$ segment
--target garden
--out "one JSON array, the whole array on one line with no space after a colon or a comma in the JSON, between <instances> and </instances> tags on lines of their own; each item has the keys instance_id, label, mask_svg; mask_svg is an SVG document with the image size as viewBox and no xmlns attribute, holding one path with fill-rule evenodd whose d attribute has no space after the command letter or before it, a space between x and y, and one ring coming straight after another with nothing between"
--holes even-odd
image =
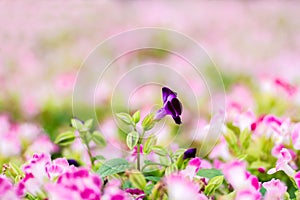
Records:
<instances>
[{"instance_id":1,"label":"garden","mask_svg":"<svg viewBox=\"0 0 300 200\"><path fill-rule=\"evenodd\" d=\"M0 2L0 87L0 200L156 200L217 200L300 200L300 37L299 2L230 1L226 2L203 1L181 2L138 1L52 2L8 2Z\"/></svg>"}]
</instances>

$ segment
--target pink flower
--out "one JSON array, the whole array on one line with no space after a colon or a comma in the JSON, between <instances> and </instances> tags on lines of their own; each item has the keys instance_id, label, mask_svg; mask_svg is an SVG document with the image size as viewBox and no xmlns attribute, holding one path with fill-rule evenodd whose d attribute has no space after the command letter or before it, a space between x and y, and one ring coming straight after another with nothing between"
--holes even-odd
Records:
<instances>
[{"instance_id":1,"label":"pink flower","mask_svg":"<svg viewBox=\"0 0 300 200\"><path fill-rule=\"evenodd\" d=\"M259 191L261 187L261 184L256 176L252 175L247 171L246 172L246 167L245 163L238 161L233 161L233 162L225 164L224 164L223 168L223 172L226 179L232 186L237 192L237 196L236 199L254 199L252 200L260 199L260 193Z\"/></svg>"},{"instance_id":2,"label":"pink flower","mask_svg":"<svg viewBox=\"0 0 300 200\"><path fill-rule=\"evenodd\" d=\"M285 193L287 189L287 186L283 184L280 180L276 180L273 178L272 180L263 183L263 187L266 189L266 193L264 197L264 200L279 200L283 199Z\"/></svg>"},{"instance_id":3,"label":"pink flower","mask_svg":"<svg viewBox=\"0 0 300 200\"><path fill-rule=\"evenodd\" d=\"M66 73L59 75L55 81L55 85L57 90L60 92L66 92L71 91L76 80L76 74L72 72L73 73L68 72L70 73Z\"/></svg>"},{"instance_id":4,"label":"pink flower","mask_svg":"<svg viewBox=\"0 0 300 200\"><path fill-rule=\"evenodd\" d=\"M289 144L290 142L290 120L289 118L283 119L281 119L273 115L267 115L260 118L260 121L256 122L255 127L255 133L259 135L264 135L274 140L276 144Z\"/></svg>"},{"instance_id":5,"label":"pink flower","mask_svg":"<svg viewBox=\"0 0 300 200\"><path fill-rule=\"evenodd\" d=\"M18 186L18 188L23 195L26 191L34 195L41 193L43 188L44 184L49 182L59 175L62 174L69 169L69 165L66 159L62 158L57 159L52 162L49 154L34 154L32 158L29 162L30 163L23 166L23 171L25 172L25 176L20 182Z\"/></svg>"},{"instance_id":6,"label":"pink flower","mask_svg":"<svg viewBox=\"0 0 300 200\"><path fill-rule=\"evenodd\" d=\"M291 138L292 136L292 143L295 150L299 150L300 148L300 123L296 123L298 124L295 124L293 128Z\"/></svg>"},{"instance_id":7,"label":"pink flower","mask_svg":"<svg viewBox=\"0 0 300 200\"><path fill-rule=\"evenodd\" d=\"M120 180L116 179L113 179L112 181L111 179L107 185L104 190L104 194L101 198L101 200L130 200L133 198L130 198L130 194L120 189L121 185L121 184ZM140 200L139 198L138 200Z\"/></svg>"},{"instance_id":8,"label":"pink flower","mask_svg":"<svg viewBox=\"0 0 300 200\"><path fill-rule=\"evenodd\" d=\"M71 167L70 170L59 176L57 182L48 184L45 187L46 191L48 194L50 199L56 200L57 199L77 199L92 200L96 200L100 199L102 182L100 177L91 173L85 168L79 168Z\"/></svg>"},{"instance_id":9,"label":"pink flower","mask_svg":"<svg viewBox=\"0 0 300 200\"><path fill-rule=\"evenodd\" d=\"M27 155L31 155L33 153L43 153L47 154L55 152L58 150L58 146L57 146L50 140L49 136L45 134L46 135L41 135L35 139L33 143L30 145L25 153Z\"/></svg>"},{"instance_id":10,"label":"pink flower","mask_svg":"<svg viewBox=\"0 0 300 200\"><path fill-rule=\"evenodd\" d=\"M207 200L208 198L204 195L199 193L200 186L199 185L184 177L180 175L179 175L174 174L169 176L165 179L167 187L169 199L172 200L180 200L184 199L195 200Z\"/></svg>"},{"instance_id":11,"label":"pink flower","mask_svg":"<svg viewBox=\"0 0 300 200\"><path fill-rule=\"evenodd\" d=\"M230 152L229 151L228 145L226 141L223 136L221 136L220 141L213 149L209 155L210 160L211 159L214 159L221 158L226 161L230 160L232 157Z\"/></svg>"},{"instance_id":12,"label":"pink flower","mask_svg":"<svg viewBox=\"0 0 300 200\"><path fill-rule=\"evenodd\" d=\"M246 167L245 163L237 161L233 161L235 162L228 163L223 166L223 172L226 179L233 187L233 188L237 190L248 186L246 174Z\"/></svg>"},{"instance_id":13,"label":"pink flower","mask_svg":"<svg viewBox=\"0 0 300 200\"><path fill-rule=\"evenodd\" d=\"M0 175L0 194L1 200L17 200L22 199L18 197L16 189L13 185L9 179L2 175Z\"/></svg>"},{"instance_id":14,"label":"pink flower","mask_svg":"<svg viewBox=\"0 0 300 200\"><path fill-rule=\"evenodd\" d=\"M197 157L192 159L191 159L188 163L187 167L183 170L181 171L183 175L189 177L190 180L192 180L194 176L195 176L199 169L201 164L201 159Z\"/></svg>"},{"instance_id":15,"label":"pink flower","mask_svg":"<svg viewBox=\"0 0 300 200\"><path fill-rule=\"evenodd\" d=\"M299 171L295 174L294 179L299 189L300 187L300 171Z\"/></svg>"},{"instance_id":16,"label":"pink flower","mask_svg":"<svg viewBox=\"0 0 300 200\"><path fill-rule=\"evenodd\" d=\"M242 189L244 190L239 190L236 195L235 199L240 200L238 199L245 200L259 200L261 199L261 195L259 191L257 191L250 189Z\"/></svg>"},{"instance_id":17,"label":"pink flower","mask_svg":"<svg viewBox=\"0 0 300 200\"><path fill-rule=\"evenodd\" d=\"M273 168L268 171L268 174L272 174L280 170L284 171L288 176L293 177L294 177L295 173L295 172L291 166L289 164L292 160L292 156L289 150L285 148L282 148L280 152L279 158L278 159L276 163L276 168Z\"/></svg>"},{"instance_id":18,"label":"pink flower","mask_svg":"<svg viewBox=\"0 0 300 200\"><path fill-rule=\"evenodd\" d=\"M251 125L255 120L256 118L253 112L249 110L246 112L245 112L238 114L235 118L233 122L234 125L240 128L241 132L242 131L245 129L251 130Z\"/></svg>"}]
</instances>

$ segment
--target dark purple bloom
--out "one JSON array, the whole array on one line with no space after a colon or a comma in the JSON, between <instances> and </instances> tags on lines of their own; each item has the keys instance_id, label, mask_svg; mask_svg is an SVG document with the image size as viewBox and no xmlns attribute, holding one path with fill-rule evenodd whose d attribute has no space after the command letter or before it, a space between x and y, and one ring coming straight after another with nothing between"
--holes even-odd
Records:
<instances>
[{"instance_id":1,"label":"dark purple bloom","mask_svg":"<svg viewBox=\"0 0 300 200\"><path fill-rule=\"evenodd\" d=\"M76 160L72 159L67 159L67 160L69 164L70 165L74 165L75 167L79 167L80 165Z\"/></svg>"},{"instance_id":2,"label":"dark purple bloom","mask_svg":"<svg viewBox=\"0 0 300 200\"><path fill-rule=\"evenodd\" d=\"M132 194L130 195L137 197L134 199L140 200L144 199L146 196L143 190L141 190L137 188L128 188L124 191L126 192L130 194Z\"/></svg>"},{"instance_id":3,"label":"dark purple bloom","mask_svg":"<svg viewBox=\"0 0 300 200\"><path fill-rule=\"evenodd\" d=\"M188 149L184 152L183 159L184 160L190 158L195 158L197 149L195 148L191 148L189 149Z\"/></svg>"},{"instance_id":4,"label":"dark purple bloom","mask_svg":"<svg viewBox=\"0 0 300 200\"><path fill-rule=\"evenodd\" d=\"M174 120L176 124L181 124L181 120L180 116L182 113L182 105L180 101L178 100L176 92L174 92L168 88L167 87L163 87L162 89L163 107L157 111L155 118L156 119L158 120L161 119L167 115L171 115Z\"/></svg>"}]
</instances>

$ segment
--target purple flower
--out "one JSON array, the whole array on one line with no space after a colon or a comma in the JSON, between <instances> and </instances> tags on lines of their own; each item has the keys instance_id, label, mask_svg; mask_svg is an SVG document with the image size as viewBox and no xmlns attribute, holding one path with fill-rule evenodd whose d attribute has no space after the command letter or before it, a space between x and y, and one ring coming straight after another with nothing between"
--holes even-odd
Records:
<instances>
[{"instance_id":1,"label":"purple flower","mask_svg":"<svg viewBox=\"0 0 300 200\"><path fill-rule=\"evenodd\" d=\"M162 89L163 107L156 112L155 119L157 120L161 119L167 115L171 115L174 120L176 124L181 124L181 120L180 116L182 113L182 105L180 101L178 100L176 92L174 92L168 88L167 87L163 87Z\"/></svg>"},{"instance_id":2,"label":"purple flower","mask_svg":"<svg viewBox=\"0 0 300 200\"><path fill-rule=\"evenodd\" d=\"M183 159L184 160L190 158L195 158L197 149L195 148L191 148L189 149L188 149L184 152Z\"/></svg>"}]
</instances>

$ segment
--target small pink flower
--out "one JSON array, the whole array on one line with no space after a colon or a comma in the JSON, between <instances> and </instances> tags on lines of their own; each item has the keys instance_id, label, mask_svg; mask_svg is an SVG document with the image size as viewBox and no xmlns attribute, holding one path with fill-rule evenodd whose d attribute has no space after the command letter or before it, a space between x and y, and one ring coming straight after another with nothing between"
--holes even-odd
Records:
<instances>
[{"instance_id":1,"label":"small pink flower","mask_svg":"<svg viewBox=\"0 0 300 200\"><path fill-rule=\"evenodd\" d=\"M41 192L43 189L44 184L48 183L56 177L62 174L69 169L69 165L66 159L62 158L57 159L52 162L49 154L34 154L32 158L33 159L30 159L29 163L23 166L23 171L25 172L25 176L20 182L18 186L18 191L19 189L20 193L24 195L27 191L28 192L32 194L35 195Z\"/></svg>"},{"instance_id":2,"label":"small pink flower","mask_svg":"<svg viewBox=\"0 0 300 200\"><path fill-rule=\"evenodd\" d=\"M276 168L273 168L268 171L268 174L272 174L280 170L284 171L288 176L293 177L294 177L295 172L294 170L289 164L292 160L293 157L292 156L289 150L285 148L282 148L280 152L279 157L276 163Z\"/></svg>"},{"instance_id":3,"label":"small pink flower","mask_svg":"<svg viewBox=\"0 0 300 200\"><path fill-rule=\"evenodd\" d=\"M191 159L188 163L187 167L183 170L181 171L183 175L189 177L190 180L192 180L194 176L195 176L199 169L201 164L201 159L197 157L192 159Z\"/></svg>"},{"instance_id":4,"label":"small pink flower","mask_svg":"<svg viewBox=\"0 0 300 200\"><path fill-rule=\"evenodd\" d=\"M245 129L251 130L251 126L255 120L256 118L253 112L249 110L246 112L245 112L238 114L235 118L233 122L234 125L240 128L241 132L242 131Z\"/></svg>"},{"instance_id":5,"label":"small pink flower","mask_svg":"<svg viewBox=\"0 0 300 200\"><path fill-rule=\"evenodd\" d=\"M279 200L283 199L285 193L287 189L287 186L283 184L280 180L276 180L273 178L272 180L263 183L263 187L266 189L266 193L264 197L264 200Z\"/></svg>"},{"instance_id":6,"label":"small pink flower","mask_svg":"<svg viewBox=\"0 0 300 200\"><path fill-rule=\"evenodd\" d=\"M208 198L204 195L199 193L200 186L199 185L184 177L180 175L174 174L169 176L165 179L167 187L169 199L174 200L180 200L184 199L195 200L207 200Z\"/></svg>"},{"instance_id":7,"label":"small pink flower","mask_svg":"<svg viewBox=\"0 0 300 200\"><path fill-rule=\"evenodd\" d=\"M275 142L275 144L289 144L290 142L290 120L289 118L283 119L281 119L273 115L265 115L261 120L260 118L261 122L256 122L255 133L258 135L264 135L268 137L268 138L272 138Z\"/></svg>"}]
</instances>

